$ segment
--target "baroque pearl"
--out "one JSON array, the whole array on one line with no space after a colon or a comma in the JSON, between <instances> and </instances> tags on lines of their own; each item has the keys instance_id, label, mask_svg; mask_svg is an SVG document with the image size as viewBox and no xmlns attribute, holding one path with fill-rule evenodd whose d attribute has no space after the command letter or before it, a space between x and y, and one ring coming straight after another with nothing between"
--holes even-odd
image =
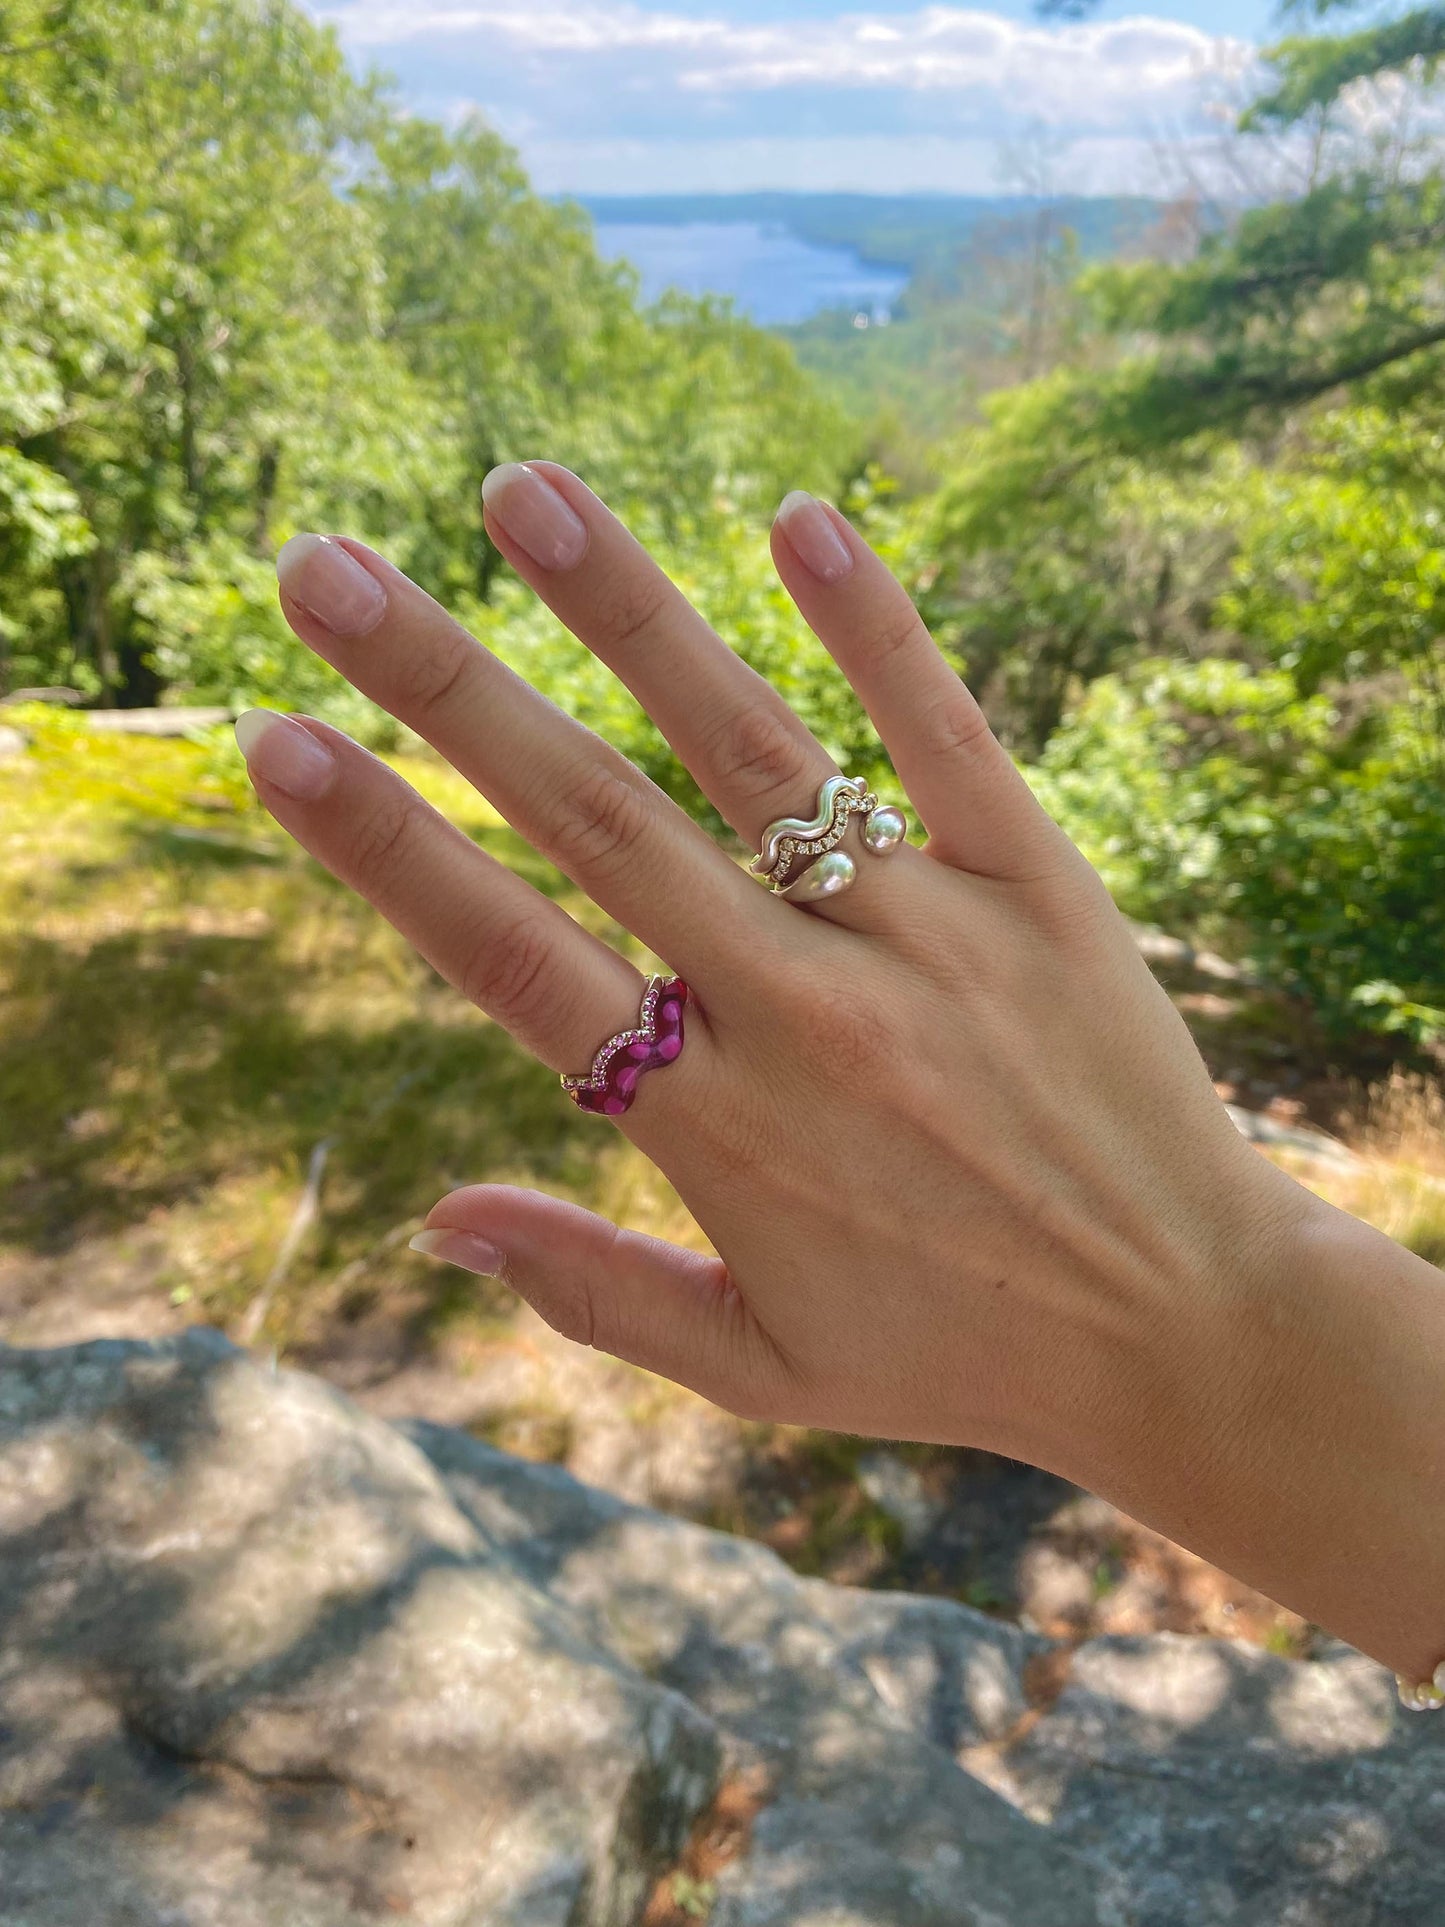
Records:
<instances>
[{"instance_id":1,"label":"baroque pearl","mask_svg":"<svg viewBox=\"0 0 1445 1927\"><path fill-rule=\"evenodd\" d=\"M857 869L853 859L843 851L836 849L825 854L809 867L799 879L780 893L791 903L811 903L838 895L850 888L856 879Z\"/></svg>"},{"instance_id":2,"label":"baroque pearl","mask_svg":"<svg viewBox=\"0 0 1445 1927\"><path fill-rule=\"evenodd\" d=\"M887 806L872 810L862 829L863 841L870 851L878 855L885 855L898 846L906 837L907 823L904 814L897 808Z\"/></svg>"}]
</instances>

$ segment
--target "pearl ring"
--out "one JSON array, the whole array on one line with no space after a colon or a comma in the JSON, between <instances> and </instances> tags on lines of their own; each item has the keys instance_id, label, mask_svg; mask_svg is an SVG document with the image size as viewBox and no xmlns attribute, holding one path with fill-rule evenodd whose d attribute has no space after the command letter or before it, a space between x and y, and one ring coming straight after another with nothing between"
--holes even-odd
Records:
<instances>
[{"instance_id":1,"label":"pearl ring","mask_svg":"<svg viewBox=\"0 0 1445 1927\"><path fill-rule=\"evenodd\" d=\"M771 823L763 833L760 851L749 866L753 873L766 879L771 890L794 904L808 904L840 895L857 881L857 867L852 857L836 847L843 839L854 816L862 817L861 835L865 848L877 856L887 855L903 842L908 824L902 810L882 805L863 779L835 776L822 784L813 818L784 818Z\"/></svg>"}]
</instances>

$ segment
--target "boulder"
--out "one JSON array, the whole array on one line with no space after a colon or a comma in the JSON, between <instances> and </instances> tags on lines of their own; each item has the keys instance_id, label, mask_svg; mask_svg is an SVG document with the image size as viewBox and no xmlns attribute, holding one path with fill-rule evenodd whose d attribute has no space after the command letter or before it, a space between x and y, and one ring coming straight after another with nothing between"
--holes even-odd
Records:
<instances>
[{"instance_id":1,"label":"boulder","mask_svg":"<svg viewBox=\"0 0 1445 1927\"><path fill-rule=\"evenodd\" d=\"M534 1927L632 1923L714 1788L722 1752L716 1727L682 1697L619 1662L476 1531L417 1448L313 1379L258 1368L216 1335L197 1331L165 1347L105 1342L47 1353L0 1352L0 1914L9 1927L101 1927L170 1921L190 1927L349 1927L364 1921L503 1922Z\"/></svg>"},{"instance_id":2,"label":"boulder","mask_svg":"<svg viewBox=\"0 0 1445 1927\"><path fill-rule=\"evenodd\" d=\"M717 1791L746 1779L757 1795L730 1857L688 1895L716 1927L1392 1927L1445 1920L1445 1755L1430 1722L1399 1713L1386 1675L1342 1647L1308 1664L1221 1642L1165 1636L1060 1646L946 1600L861 1592L798 1579L766 1548L633 1506L442 1426L381 1422L317 1380L259 1365L212 1332L172 1340L0 1352L0 1912L7 1927L367 1927L404 1918L427 1927L614 1927L666 1917L656 1884L706 1831Z\"/></svg>"}]
</instances>

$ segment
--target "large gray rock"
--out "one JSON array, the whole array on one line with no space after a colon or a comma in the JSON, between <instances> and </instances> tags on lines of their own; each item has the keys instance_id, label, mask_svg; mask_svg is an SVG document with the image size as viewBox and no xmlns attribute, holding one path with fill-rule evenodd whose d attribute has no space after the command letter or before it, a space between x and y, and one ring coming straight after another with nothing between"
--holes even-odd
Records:
<instances>
[{"instance_id":1,"label":"large gray rock","mask_svg":"<svg viewBox=\"0 0 1445 1927\"><path fill-rule=\"evenodd\" d=\"M104 1343L47 1353L0 1352L0 1912L7 1927L174 1921L177 1927L342 1927L369 1920L623 1926L633 1921L716 1783L721 1751L714 1726L682 1698L618 1662L475 1531L426 1459L406 1440L312 1379L260 1370L218 1337L198 1331L167 1347Z\"/></svg>"},{"instance_id":2,"label":"large gray rock","mask_svg":"<svg viewBox=\"0 0 1445 1927\"><path fill-rule=\"evenodd\" d=\"M170 1342L0 1353L0 1917L8 1927L362 1927L403 1918L438 1927L616 1927L635 1921L722 1777L745 1772L767 1790L747 1848L717 1875L712 1927L1432 1927L1445 1919L1445 1734L1395 1711L1387 1677L1343 1648L1307 1666L1205 1639L1096 1640L1070 1654L948 1601L854 1592L796 1579L767 1549L635 1508L441 1427L381 1424L313 1379L262 1370L211 1333Z\"/></svg>"}]
</instances>

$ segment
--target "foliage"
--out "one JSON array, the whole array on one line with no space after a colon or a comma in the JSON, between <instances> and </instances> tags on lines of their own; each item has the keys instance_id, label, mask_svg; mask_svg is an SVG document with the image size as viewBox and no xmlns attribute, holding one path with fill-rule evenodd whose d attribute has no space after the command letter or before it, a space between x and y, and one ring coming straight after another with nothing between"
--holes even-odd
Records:
<instances>
[{"instance_id":1,"label":"foliage","mask_svg":"<svg viewBox=\"0 0 1445 1927\"><path fill-rule=\"evenodd\" d=\"M758 512L799 481L834 489L854 455L853 431L799 374L789 350L716 303L673 300L644 313L630 271L600 261L585 216L535 196L506 144L475 118L450 131L392 109L376 85L351 76L335 38L289 0L27 0L7 10L0 80L0 683L67 682L123 702L153 700L168 688L203 698L308 700L347 723L358 710L278 629L260 566L296 527L342 527L373 540L443 598L492 595L496 558L481 530L480 480L495 462L545 452L581 468L624 509L652 503L679 554L708 546L730 513Z\"/></svg>"},{"instance_id":2,"label":"foliage","mask_svg":"<svg viewBox=\"0 0 1445 1927\"><path fill-rule=\"evenodd\" d=\"M1440 958L1445 952L1445 790L1439 781L1439 741L1405 702L1351 730L1327 696L1305 696L1288 671L1253 672L1242 665L1211 658L1199 663L1148 661L1095 683L1067 726L1054 736L1034 775L1042 797L1100 868L1123 907L1140 918L1213 936L1249 954L1270 978L1310 996L1324 1021L1342 1032L1371 1025L1423 1043L1445 1035Z\"/></svg>"},{"instance_id":3,"label":"foliage","mask_svg":"<svg viewBox=\"0 0 1445 1927\"><path fill-rule=\"evenodd\" d=\"M1445 9L1394 12L1320 0L1293 10L1319 23L1270 49L1260 95L1241 123L1244 143L1285 134L1311 167L1300 193L1243 210L1181 262L1167 255L1092 268L1081 279L1093 321L1047 375L994 397L981 424L955 444L949 475L924 519L922 589L944 639L987 690L1016 748L1038 759L1038 783L1135 913L1234 943L1314 999L1327 1023L1399 1032L1418 1042L1445 1034L1445 807L1445 528L1439 507L1445 428L1445 316L1437 265L1445 224L1445 176L1437 152L1410 137L1411 115L1433 103Z\"/></svg>"},{"instance_id":4,"label":"foliage","mask_svg":"<svg viewBox=\"0 0 1445 1927\"><path fill-rule=\"evenodd\" d=\"M632 270L598 257L584 211L539 198L507 145L475 116L447 129L401 112L294 0L14 0L0 30L0 688L59 681L110 702L180 698L307 707L386 749L399 733L292 636L276 611L271 555L299 527L344 528L379 544L506 659L612 739L700 817L720 827L644 714L608 673L502 570L483 530L479 485L493 463L547 453L587 473L746 659L774 682L845 767L882 772L863 713L774 580L760 523L785 489L807 485L863 508L996 723L1134 910L1227 937L1316 999L1325 1018L1430 1038L1445 1006L1440 924L1445 776L1445 314L1437 265L1445 228L1445 169L1410 130L1437 83L1445 11L1305 0L1268 63L1240 140L1281 141L1308 159L1299 192L1218 218L1202 207L1022 202L973 212L962 246L937 207L833 198L812 207L817 239L851 239L915 272L899 323L869 333L867 381L887 384L897 416L886 437L914 480L943 475L929 499L899 505L852 421L800 370L794 347L832 379L861 365L832 320L780 340L712 300L641 304Z\"/></svg>"}]
</instances>

